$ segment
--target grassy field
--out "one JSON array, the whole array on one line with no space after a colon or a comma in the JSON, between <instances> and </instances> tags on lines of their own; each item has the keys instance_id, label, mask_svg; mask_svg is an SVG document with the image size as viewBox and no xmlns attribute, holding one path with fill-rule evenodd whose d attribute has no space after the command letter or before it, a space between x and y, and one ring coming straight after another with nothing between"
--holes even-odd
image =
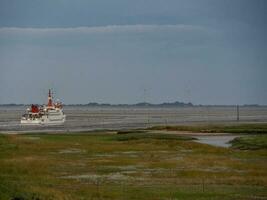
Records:
<instances>
[{"instance_id":1,"label":"grassy field","mask_svg":"<svg viewBox=\"0 0 267 200\"><path fill-rule=\"evenodd\" d=\"M265 135L258 135L254 136L249 136L236 138L232 141L231 142L233 148L247 150L251 150L266 149L267 151L267 136Z\"/></svg>"},{"instance_id":2,"label":"grassy field","mask_svg":"<svg viewBox=\"0 0 267 200\"><path fill-rule=\"evenodd\" d=\"M113 199L120 200L125 199L148 200L155 200L164 199L168 200L183 199L267 199L267 155L266 144L267 136L264 135L253 139L235 140L233 148L223 148L197 143L191 138L182 136L151 133L143 131L129 131L118 134L109 132L61 134L34 134L12 135L0 135L0 199L25 200L46 200L55 199L59 200L98 199ZM256 148L242 148L246 145L251 146L262 142L263 139L266 145L260 145ZM249 144L245 141L250 140Z\"/></svg>"},{"instance_id":3,"label":"grassy field","mask_svg":"<svg viewBox=\"0 0 267 200\"><path fill-rule=\"evenodd\" d=\"M260 123L256 124L234 124L230 125L220 124L207 124L199 125L199 124L192 126L193 125L187 126L182 126L184 125L176 126L156 126L148 129L153 130L158 130L177 131L188 131L192 132L211 133L231 133L240 134L238 133L247 134L266 134L267 132L267 124L265 123Z\"/></svg>"}]
</instances>

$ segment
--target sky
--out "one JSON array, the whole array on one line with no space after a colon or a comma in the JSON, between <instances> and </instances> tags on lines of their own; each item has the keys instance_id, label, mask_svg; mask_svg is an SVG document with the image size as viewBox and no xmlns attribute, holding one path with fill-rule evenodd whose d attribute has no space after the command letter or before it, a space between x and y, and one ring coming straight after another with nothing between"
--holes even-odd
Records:
<instances>
[{"instance_id":1,"label":"sky","mask_svg":"<svg viewBox=\"0 0 267 200\"><path fill-rule=\"evenodd\" d=\"M122 0L0 0L0 104L11 103L45 103L48 88L52 88L55 96L66 104L95 102L104 103L135 103L144 101L154 103L179 101L197 104L222 104L226 105L241 104L256 104L267 105L267 0L261 0Z\"/></svg>"}]
</instances>

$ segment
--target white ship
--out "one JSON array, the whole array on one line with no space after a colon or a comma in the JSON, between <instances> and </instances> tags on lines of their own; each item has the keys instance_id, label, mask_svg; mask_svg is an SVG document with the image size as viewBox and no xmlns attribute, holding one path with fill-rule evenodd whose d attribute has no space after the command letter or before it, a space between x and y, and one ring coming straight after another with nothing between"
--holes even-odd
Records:
<instances>
[{"instance_id":1,"label":"white ship","mask_svg":"<svg viewBox=\"0 0 267 200\"><path fill-rule=\"evenodd\" d=\"M62 103L58 102L54 104L52 99L51 90L49 90L48 97L48 101L47 105L40 106L36 105L31 105L31 107L27 109L27 113L23 115L21 119L21 124L24 125L59 125L64 123L66 118L66 116L63 111L62 107Z\"/></svg>"}]
</instances>

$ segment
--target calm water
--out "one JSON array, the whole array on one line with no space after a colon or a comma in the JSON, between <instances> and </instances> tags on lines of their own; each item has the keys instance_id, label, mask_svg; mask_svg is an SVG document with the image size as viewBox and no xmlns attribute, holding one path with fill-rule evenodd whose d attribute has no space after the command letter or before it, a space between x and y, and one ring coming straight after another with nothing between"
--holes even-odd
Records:
<instances>
[{"instance_id":1,"label":"calm water","mask_svg":"<svg viewBox=\"0 0 267 200\"><path fill-rule=\"evenodd\" d=\"M43 126L20 126L20 118L26 109L27 108L22 106L8 107L0 107L0 131L12 131L57 130L71 131L76 130L113 129L142 128L158 125L190 124L193 123L216 123L220 122L225 123L236 122L236 107L196 107L180 108L176 107L172 108L164 108L160 107L152 108L144 108L128 107L124 108L110 107L75 107L67 106L63 108L67 116L67 122L62 126L53 126L49 127ZM243 122L267 122L267 107L240 107L240 120Z\"/></svg>"},{"instance_id":2,"label":"calm water","mask_svg":"<svg viewBox=\"0 0 267 200\"><path fill-rule=\"evenodd\" d=\"M230 136L220 135L222 136L198 136L194 138L197 138L196 142L203 143L203 144L207 144L220 147L229 147L232 145L229 142L237 137L242 137L242 135L236 136L230 135L232 136L228 135Z\"/></svg>"}]
</instances>

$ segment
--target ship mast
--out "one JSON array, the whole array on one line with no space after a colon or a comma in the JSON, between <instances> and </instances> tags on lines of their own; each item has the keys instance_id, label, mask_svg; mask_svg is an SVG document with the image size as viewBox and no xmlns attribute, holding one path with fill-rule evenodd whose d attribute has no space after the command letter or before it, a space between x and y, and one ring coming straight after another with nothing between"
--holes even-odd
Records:
<instances>
[{"instance_id":1,"label":"ship mast","mask_svg":"<svg viewBox=\"0 0 267 200\"><path fill-rule=\"evenodd\" d=\"M53 105L52 98L51 91L49 88L48 99L47 107L52 107Z\"/></svg>"}]
</instances>

